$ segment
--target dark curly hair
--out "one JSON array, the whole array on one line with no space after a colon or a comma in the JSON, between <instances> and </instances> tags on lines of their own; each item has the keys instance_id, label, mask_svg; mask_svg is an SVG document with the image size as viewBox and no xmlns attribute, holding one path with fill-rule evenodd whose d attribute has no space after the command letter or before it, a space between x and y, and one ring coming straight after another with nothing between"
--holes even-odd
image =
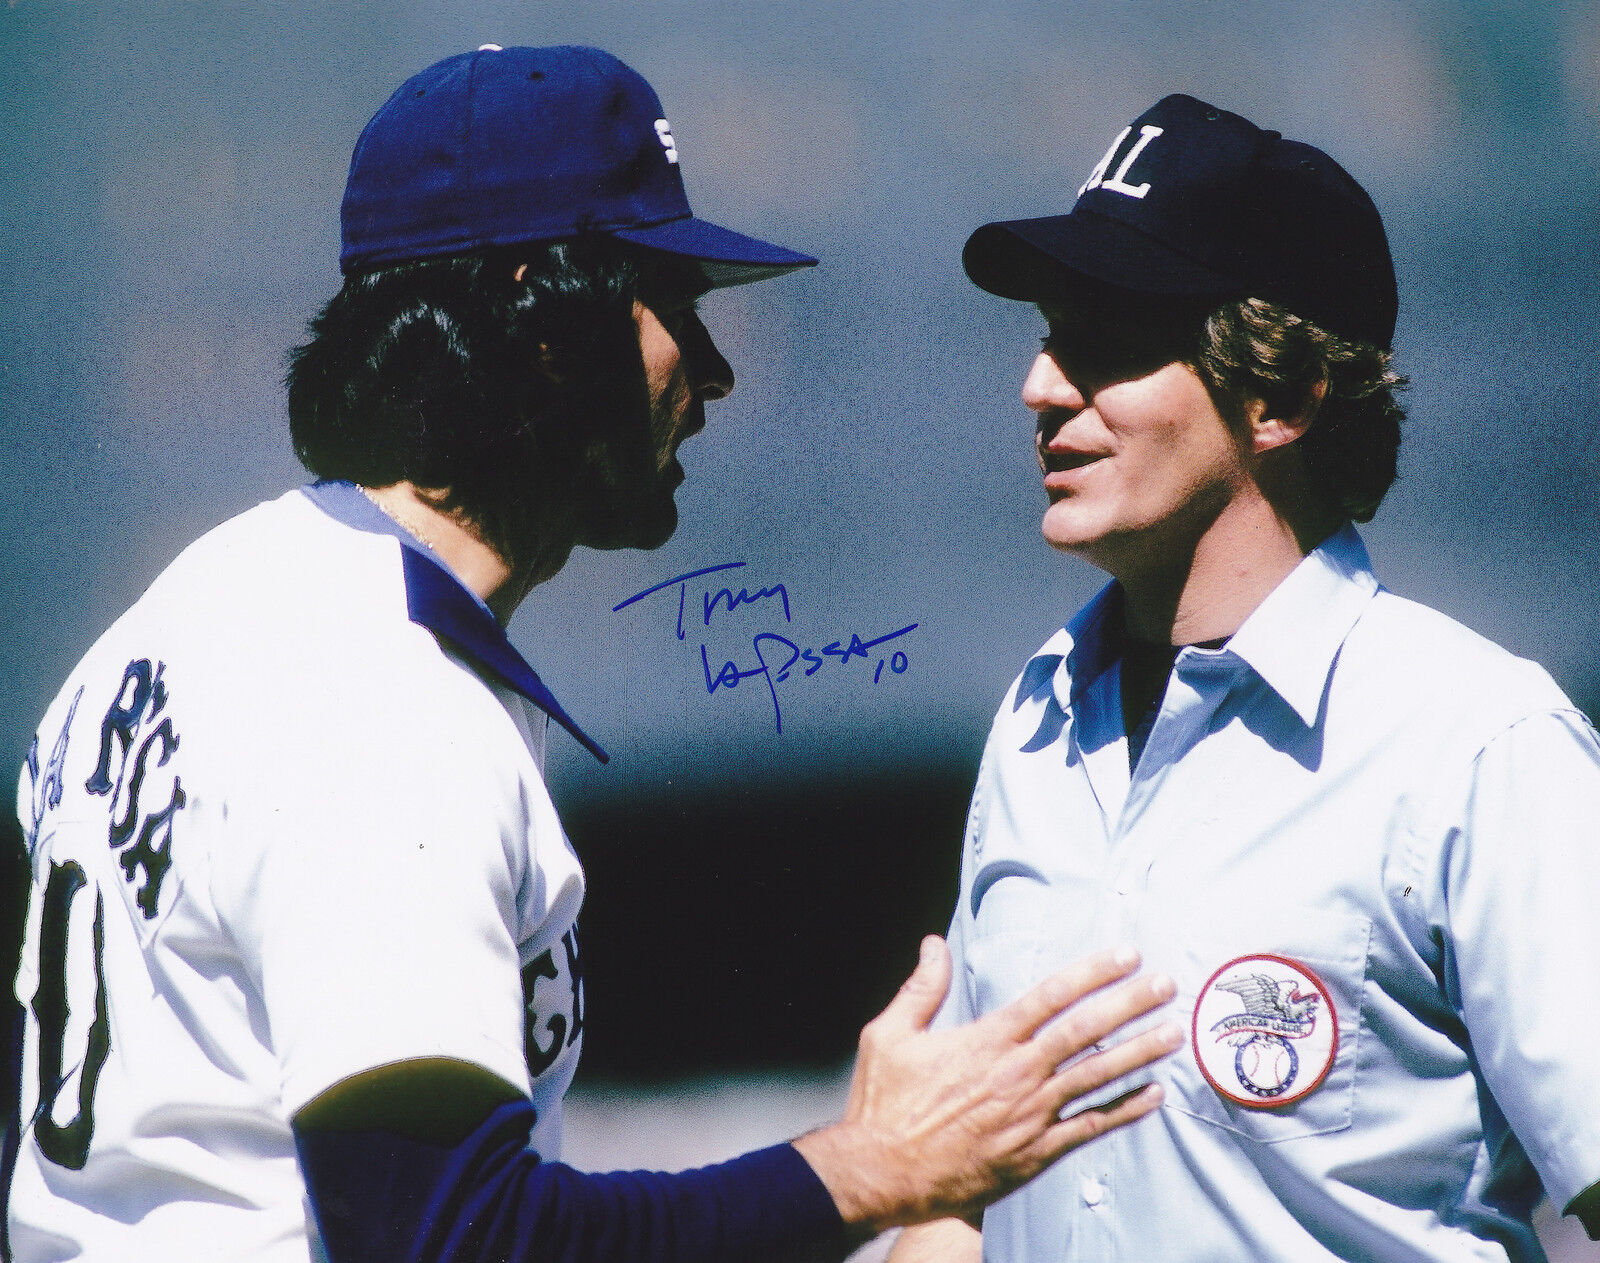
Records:
<instances>
[{"instance_id":1,"label":"dark curly hair","mask_svg":"<svg viewBox=\"0 0 1600 1263\"><path fill-rule=\"evenodd\" d=\"M647 433L649 407L632 308L636 296L662 281L662 266L608 238L599 236L398 266L351 277L309 325L310 340L290 353L286 378L291 434L298 459L316 476L382 487L400 480L449 493L441 506L466 518L504 557L514 558L543 523L560 514L580 523L581 540L607 547L608 515L618 510L603 493L618 480L605 469L616 438Z\"/></svg>"},{"instance_id":2,"label":"dark curly hair","mask_svg":"<svg viewBox=\"0 0 1600 1263\"><path fill-rule=\"evenodd\" d=\"M1260 398L1274 415L1296 415L1309 406L1315 410L1309 427L1296 443L1310 476L1330 507L1360 523L1371 519L1395 479L1404 410L1395 396L1408 382L1391 367L1391 353L1370 343L1346 340L1259 298L1223 303L1205 319L1191 362L1224 415L1238 417L1243 399Z\"/></svg>"}]
</instances>

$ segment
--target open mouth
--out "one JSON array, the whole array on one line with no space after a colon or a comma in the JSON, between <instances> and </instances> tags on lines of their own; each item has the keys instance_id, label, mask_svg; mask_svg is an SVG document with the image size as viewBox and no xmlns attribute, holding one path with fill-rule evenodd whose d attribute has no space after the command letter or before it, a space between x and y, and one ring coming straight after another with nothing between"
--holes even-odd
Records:
<instances>
[{"instance_id":1,"label":"open mouth","mask_svg":"<svg viewBox=\"0 0 1600 1263\"><path fill-rule=\"evenodd\" d=\"M1045 473L1069 472L1092 464L1103 458L1103 453L1084 452L1080 453L1071 452L1063 454L1052 453L1047 456L1045 466Z\"/></svg>"},{"instance_id":2,"label":"open mouth","mask_svg":"<svg viewBox=\"0 0 1600 1263\"><path fill-rule=\"evenodd\" d=\"M1047 495L1053 503L1081 491L1085 491L1097 468L1104 458L1103 454L1087 453L1051 453L1043 474L1043 487Z\"/></svg>"},{"instance_id":3,"label":"open mouth","mask_svg":"<svg viewBox=\"0 0 1600 1263\"><path fill-rule=\"evenodd\" d=\"M1058 487L1066 491L1080 479L1082 472L1099 463L1105 456L1100 453L1049 453L1046 457L1043 470L1044 483L1047 489Z\"/></svg>"}]
</instances>

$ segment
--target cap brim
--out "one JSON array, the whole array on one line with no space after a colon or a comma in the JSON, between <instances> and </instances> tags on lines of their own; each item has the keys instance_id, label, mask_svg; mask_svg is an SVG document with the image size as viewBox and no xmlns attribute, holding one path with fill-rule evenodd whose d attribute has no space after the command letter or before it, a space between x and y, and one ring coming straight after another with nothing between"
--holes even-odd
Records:
<instances>
[{"instance_id":1,"label":"cap brim","mask_svg":"<svg viewBox=\"0 0 1600 1263\"><path fill-rule=\"evenodd\" d=\"M1238 293L1237 283L1162 244L1138 230L1093 212L1080 210L1067 215L990 223L973 232L963 251L963 265L970 279L982 289L1006 298L1036 302L1071 293L1085 280L1130 293L1154 296L1226 298Z\"/></svg>"},{"instance_id":2,"label":"cap brim","mask_svg":"<svg viewBox=\"0 0 1600 1263\"><path fill-rule=\"evenodd\" d=\"M610 235L637 245L695 261L701 266L710 287L717 288L759 281L818 263L813 257L744 235L695 217L689 216L653 225L610 230Z\"/></svg>"}]
</instances>

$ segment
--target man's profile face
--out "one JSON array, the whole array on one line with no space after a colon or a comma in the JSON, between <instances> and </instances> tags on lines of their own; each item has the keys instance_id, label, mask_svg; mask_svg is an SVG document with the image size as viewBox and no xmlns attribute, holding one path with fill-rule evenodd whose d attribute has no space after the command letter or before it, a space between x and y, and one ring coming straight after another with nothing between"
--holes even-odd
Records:
<instances>
[{"instance_id":1,"label":"man's profile face","mask_svg":"<svg viewBox=\"0 0 1600 1263\"><path fill-rule=\"evenodd\" d=\"M1073 308L1043 302L1039 307L1051 330L1022 387L1022 400L1037 416L1036 448L1048 500L1041 531L1053 547L1074 553L1119 578L1180 561L1248 479L1241 440L1219 413L1196 371L1174 357L1174 339L1083 303Z\"/></svg>"},{"instance_id":2,"label":"man's profile face","mask_svg":"<svg viewBox=\"0 0 1600 1263\"><path fill-rule=\"evenodd\" d=\"M633 313L642 370L646 422L643 433L631 424L606 442L606 501L594 525L600 537L583 540L592 546L656 548L670 538L678 523L674 493L685 477L676 455L681 443L704 428L704 402L725 397L733 387L733 374L696 313L694 295L686 292L674 297L651 296L648 301L635 301Z\"/></svg>"},{"instance_id":3,"label":"man's profile face","mask_svg":"<svg viewBox=\"0 0 1600 1263\"><path fill-rule=\"evenodd\" d=\"M684 477L675 455L682 441L704 428L704 402L727 397L733 386L732 369L718 351L698 315L692 297L671 300L653 300L650 306L636 300L634 311L649 398L651 439L658 472L675 487Z\"/></svg>"}]
</instances>

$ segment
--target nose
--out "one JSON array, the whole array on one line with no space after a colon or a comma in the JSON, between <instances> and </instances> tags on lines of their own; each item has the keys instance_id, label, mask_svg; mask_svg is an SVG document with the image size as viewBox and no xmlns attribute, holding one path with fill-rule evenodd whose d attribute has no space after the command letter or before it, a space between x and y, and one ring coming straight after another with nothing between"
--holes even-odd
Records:
<instances>
[{"instance_id":1,"label":"nose","mask_svg":"<svg viewBox=\"0 0 1600 1263\"><path fill-rule=\"evenodd\" d=\"M690 312L686 317L680 335L680 348L688 367L690 383L696 397L704 401L718 400L728 396L734 387L734 375L730 365L720 352L697 314Z\"/></svg>"},{"instance_id":2,"label":"nose","mask_svg":"<svg viewBox=\"0 0 1600 1263\"><path fill-rule=\"evenodd\" d=\"M1041 351L1037 356L1022 386L1021 397L1026 407L1039 414L1059 409L1075 413L1087 407L1087 401L1082 391L1069 380L1053 355L1048 351Z\"/></svg>"},{"instance_id":3,"label":"nose","mask_svg":"<svg viewBox=\"0 0 1600 1263\"><path fill-rule=\"evenodd\" d=\"M1036 452L1042 469L1047 463L1047 456L1069 421L1089 406L1085 393L1069 379L1052 353L1047 349L1038 354L1023 384L1021 395L1025 406L1037 414Z\"/></svg>"}]
</instances>

